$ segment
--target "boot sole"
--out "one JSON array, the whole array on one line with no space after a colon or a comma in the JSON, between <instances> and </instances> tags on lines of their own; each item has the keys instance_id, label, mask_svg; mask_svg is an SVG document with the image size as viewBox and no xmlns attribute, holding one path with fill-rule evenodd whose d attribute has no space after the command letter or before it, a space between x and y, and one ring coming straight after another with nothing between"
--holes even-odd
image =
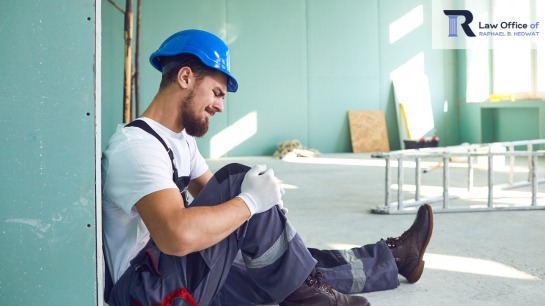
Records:
<instances>
[{"instance_id":1,"label":"boot sole","mask_svg":"<svg viewBox=\"0 0 545 306\"><path fill-rule=\"evenodd\" d=\"M431 207L428 203L424 205L428 208L428 210L430 217L430 225L427 238L419 258L419 262L417 266L411 275L407 278L406 278L409 282L413 283L417 282L420 278L422 274L424 269L425 263L422 259L431 238L433 229L433 212Z\"/></svg>"}]
</instances>

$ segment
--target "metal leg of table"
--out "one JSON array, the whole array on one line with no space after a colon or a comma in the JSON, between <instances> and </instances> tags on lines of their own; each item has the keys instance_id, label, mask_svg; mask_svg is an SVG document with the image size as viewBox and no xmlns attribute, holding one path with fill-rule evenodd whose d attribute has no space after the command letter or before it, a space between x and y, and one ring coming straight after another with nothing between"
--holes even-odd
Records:
<instances>
[{"instance_id":1,"label":"metal leg of table","mask_svg":"<svg viewBox=\"0 0 545 306\"><path fill-rule=\"evenodd\" d=\"M402 210L403 208L403 178L404 174L403 169L403 160L404 159L400 158L398 160L398 210Z\"/></svg>"},{"instance_id":2,"label":"metal leg of table","mask_svg":"<svg viewBox=\"0 0 545 306\"><path fill-rule=\"evenodd\" d=\"M473 157L469 156L471 157L468 157L468 192L472 191L473 187L473 180L474 176L473 165Z\"/></svg>"},{"instance_id":3,"label":"metal leg of table","mask_svg":"<svg viewBox=\"0 0 545 306\"><path fill-rule=\"evenodd\" d=\"M514 164L515 158L514 156L510 156L510 166L509 181L509 185L512 185L514 180ZM510 152L514 152L514 146L509 146L509 150Z\"/></svg>"},{"instance_id":4,"label":"metal leg of table","mask_svg":"<svg viewBox=\"0 0 545 306\"><path fill-rule=\"evenodd\" d=\"M529 172L528 179L529 183L531 181L532 171L532 157L530 154L528 157L528 162ZM533 147L532 144L528 144L527 146L527 150L528 152L532 152L533 151Z\"/></svg>"},{"instance_id":5,"label":"metal leg of table","mask_svg":"<svg viewBox=\"0 0 545 306\"><path fill-rule=\"evenodd\" d=\"M421 158L416 158L415 161L416 165L415 170L415 182L416 188L415 197L415 201L420 201L421 199L420 195L421 177Z\"/></svg>"},{"instance_id":6,"label":"metal leg of table","mask_svg":"<svg viewBox=\"0 0 545 306\"><path fill-rule=\"evenodd\" d=\"M447 157L443 158L443 207L444 209L448 209L449 205L449 159L450 158Z\"/></svg>"},{"instance_id":7,"label":"metal leg of table","mask_svg":"<svg viewBox=\"0 0 545 306\"><path fill-rule=\"evenodd\" d=\"M531 179L532 185L532 201L531 205L533 206L537 206L537 191L538 187L537 168L538 157L536 156L532 156L532 171L531 176L532 174L532 181Z\"/></svg>"},{"instance_id":8,"label":"metal leg of table","mask_svg":"<svg viewBox=\"0 0 545 306\"><path fill-rule=\"evenodd\" d=\"M493 162L493 156L488 156L488 192L489 190L488 199L488 207L491 208L493 207L493 191L494 181Z\"/></svg>"},{"instance_id":9,"label":"metal leg of table","mask_svg":"<svg viewBox=\"0 0 545 306\"><path fill-rule=\"evenodd\" d=\"M390 160L391 159L387 158L385 159L386 163L385 183L385 207L389 207L391 203L391 167Z\"/></svg>"}]
</instances>

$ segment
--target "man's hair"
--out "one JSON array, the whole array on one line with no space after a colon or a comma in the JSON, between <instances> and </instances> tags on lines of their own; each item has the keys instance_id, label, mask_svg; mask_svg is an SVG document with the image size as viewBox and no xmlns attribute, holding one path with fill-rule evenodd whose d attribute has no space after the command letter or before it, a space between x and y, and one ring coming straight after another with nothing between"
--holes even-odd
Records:
<instances>
[{"instance_id":1,"label":"man's hair","mask_svg":"<svg viewBox=\"0 0 545 306\"><path fill-rule=\"evenodd\" d=\"M218 71L213 68L207 66L196 56L192 54L187 53L184 53L173 56L161 56L161 63L163 68L167 65L175 61L178 62L167 73L163 74L159 89L159 91L163 90L169 86L172 83L176 81L179 70L185 67L189 67L194 75L195 75L197 84L200 83L205 76L212 75Z\"/></svg>"}]
</instances>

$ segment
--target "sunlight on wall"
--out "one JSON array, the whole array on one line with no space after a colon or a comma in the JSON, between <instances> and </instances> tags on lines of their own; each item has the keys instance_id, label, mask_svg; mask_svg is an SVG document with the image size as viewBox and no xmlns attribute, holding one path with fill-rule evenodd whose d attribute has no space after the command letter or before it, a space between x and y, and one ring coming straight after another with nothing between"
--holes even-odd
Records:
<instances>
[{"instance_id":1,"label":"sunlight on wall","mask_svg":"<svg viewBox=\"0 0 545 306\"><path fill-rule=\"evenodd\" d=\"M233 24L225 24L220 30L218 34L218 37L224 41L228 46L232 44L237 40L240 35L240 28Z\"/></svg>"},{"instance_id":2,"label":"sunlight on wall","mask_svg":"<svg viewBox=\"0 0 545 306\"><path fill-rule=\"evenodd\" d=\"M390 81L399 77L408 77L414 75L424 75L424 53L420 52L415 56L399 67L395 70L390 73Z\"/></svg>"},{"instance_id":3,"label":"sunlight on wall","mask_svg":"<svg viewBox=\"0 0 545 306\"><path fill-rule=\"evenodd\" d=\"M389 29L389 37L390 43L393 43L423 24L423 6L419 5L414 9L390 24Z\"/></svg>"},{"instance_id":4,"label":"sunlight on wall","mask_svg":"<svg viewBox=\"0 0 545 306\"><path fill-rule=\"evenodd\" d=\"M210 158L219 158L257 133L257 112L253 111L211 138L210 143Z\"/></svg>"},{"instance_id":5,"label":"sunlight on wall","mask_svg":"<svg viewBox=\"0 0 545 306\"><path fill-rule=\"evenodd\" d=\"M445 255L427 253L424 254L425 268L449 271L474 274L494 276L508 278L531 280L541 280L537 277L512 267L494 261L474 258Z\"/></svg>"}]
</instances>

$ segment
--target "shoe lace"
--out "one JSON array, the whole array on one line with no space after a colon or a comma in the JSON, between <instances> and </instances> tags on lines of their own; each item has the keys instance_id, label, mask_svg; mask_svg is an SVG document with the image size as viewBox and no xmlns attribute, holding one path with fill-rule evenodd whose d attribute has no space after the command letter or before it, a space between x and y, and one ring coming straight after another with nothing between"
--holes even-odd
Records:
<instances>
[{"instance_id":1,"label":"shoe lace","mask_svg":"<svg viewBox=\"0 0 545 306\"><path fill-rule=\"evenodd\" d=\"M389 248L393 248L400 244L401 244L406 240L409 235L408 231L405 231L401 236L393 238L394 237L390 237L386 239L386 242Z\"/></svg>"},{"instance_id":2,"label":"shoe lace","mask_svg":"<svg viewBox=\"0 0 545 306\"><path fill-rule=\"evenodd\" d=\"M334 290L331 286L327 285L324 283L322 281L323 272L316 272L314 276L310 275L309 276L307 279L308 280L310 285L313 285L317 283L319 289L332 295L334 294Z\"/></svg>"}]
</instances>

